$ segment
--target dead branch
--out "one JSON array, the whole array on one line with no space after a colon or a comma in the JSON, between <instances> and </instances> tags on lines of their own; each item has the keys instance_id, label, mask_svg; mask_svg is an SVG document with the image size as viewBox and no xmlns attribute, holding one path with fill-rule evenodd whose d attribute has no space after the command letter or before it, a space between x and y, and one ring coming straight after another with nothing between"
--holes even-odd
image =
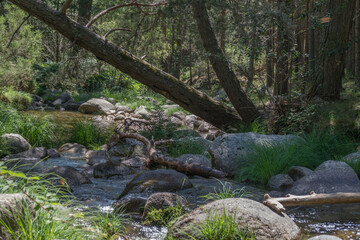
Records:
<instances>
[{"instance_id":1,"label":"dead branch","mask_svg":"<svg viewBox=\"0 0 360 240\"><path fill-rule=\"evenodd\" d=\"M8 44L7 43L7 47L8 49L13 40L16 34L27 20L29 19L31 15L27 15L29 16L25 17L18 27L14 32L12 35L10 40Z\"/></svg>"},{"instance_id":2,"label":"dead branch","mask_svg":"<svg viewBox=\"0 0 360 240\"><path fill-rule=\"evenodd\" d=\"M317 194L313 192L309 195L298 196L289 194L285 197L279 198L272 198L267 194L264 195L264 199L263 203L274 210L280 214L285 211L285 206L294 206L317 205L331 204L350 203L360 203L360 193L342 193L342 192L330 194Z\"/></svg>"},{"instance_id":3,"label":"dead branch","mask_svg":"<svg viewBox=\"0 0 360 240\"><path fill-rule=\"evenodd\" d=\"M63 5L60 11L62 13L65 15L66 15L66 12L67 10L70 6L72 2L72 0L66 0L66 1Z\"/></svg>"},{"instance_id":4,"label":"dead branch","mask_svg":"<svg viewBox=\"0 0 360 240\"><path fill-rule=\"evenodd\" d=\"M141 142L146 146L149 156L148 161L148 165L151 165L152 163L165 166L187 174L196 175L204 177L208 177L223 178L227 176L227 174L221 171L205 166L198 164L191 164L184 162L179 161L175 158L174 158L160 154L156 151L155 146L157 146L172 143L175 141L171 140L162 140L154 142L149 140L145 137L139 134L135 133L131 133L121 132L115 129L115 133L119 135L119 139L126 138L132 138L137 140Z\"/></svg>"},{"instance_id":5,"label":"dead branch","mask_svg":"<svg viewBox=\"0 0 360 240\"><path fill-rule=\"evenodd\" d=\"M149 4L143 3L139 3L135 0L129 3L123 4L122 4L106 9L98 14L91 20L86 24L86 27L89 27L96 21L101 17L106 14L114 10L125 7L137 6L138 7L150 7L166 5L166 2L161 2Z\"/></svg>"},{"instance_id":6,"label":"dead branch","mask_svg":"<svg viewBox=\"0 0 360 240\"><path fill-rule=\"evenodd\" d=\"M126 28L114 28L116 29L112 29L106 33L106 34L102 37L106 39L108 35L116 31L124 31L131 32L131 30Z\"/></svg>"}]
</instances>

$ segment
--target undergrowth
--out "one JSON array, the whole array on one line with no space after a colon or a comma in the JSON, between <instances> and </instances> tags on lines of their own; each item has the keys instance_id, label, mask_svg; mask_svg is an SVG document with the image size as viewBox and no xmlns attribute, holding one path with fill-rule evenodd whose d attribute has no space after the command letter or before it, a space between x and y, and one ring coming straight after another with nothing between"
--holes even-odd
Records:
<instances>
[{"instance_id":1,"label":"undergrowth","mask_svg":"<svg viewBox=\"0 0 360 240\"><path fill-rule=\"evenodd\" d=\"M10 104L16 108L17 109L23 109L28 105L31 103L32 99L30 94L25 92L17 91L12 87L3 87L1 88L0 89L0 101L4 101Z\"/></svg>"},{"instance_id":2,"label":"undergrowth","mask_svg":"<svg viewBox=\"0 0 360 240\"><path fill-rule=\"evenodd\" d=\"M229 198L237 198L246 197L250 195L247 191L246 193L244 186L243 188L233 189L231 183L224 181L222 181L218 180L221 185L221 189L219 190L218 191L215 187L214 190L214 192L211 192L205 195L201 196L205 201L212 201Z\"/></svg>"}]
</instances>

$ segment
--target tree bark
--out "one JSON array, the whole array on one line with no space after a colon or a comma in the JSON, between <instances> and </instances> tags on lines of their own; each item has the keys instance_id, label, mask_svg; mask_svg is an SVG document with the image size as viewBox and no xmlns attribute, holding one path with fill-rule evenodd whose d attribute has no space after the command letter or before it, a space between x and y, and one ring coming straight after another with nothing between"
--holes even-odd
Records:
<instances>
[{"instance_id":1,"label":"tree bark","mask_svg":"<svg viewBox=\"0 0 360 240\"><path fill-rule=\"evenodd\" d=\"M359 39L360 29L360 18L359 14L360 8L360 0L355 0L356 2L355 15L354 20L355 18L355 32L354 36L355 42L355 62L354 60L355 68L355 81L356 87L360 88L360 46L359 42L360 38Z\"/></svg>"},{"instance_id":2,"label":"tree bark","mask_svg":"<svg viewBox=\"0 0 360 240\"><path fill-rule=\"evenodd\" d=\"M285 206L293 206L316 205L332 204L349 203L360 203L360 193L341 193L325 194L321 194L311 193L310 195L306 195L300 196L290 195L290 194L285 197L279 198L272 198L267 194L265 194L263 203L279 213L285 212Z\"/></svg>"},{"instance_id":3,"label":"tree bark","mask_svg":"<svg viewBox=\"0 0 360 240\"><path fill-rule=\"evenodd\" d=\"M103 60L142 83L146 85L153 90L178 104L185 109L217 127L223 129L230 125L240 121L240 119L234 110L214 100L205 94L197 90L186 85L179 80L135 56L123 49L104 39L87 28L68 18L59 12L51 8L39 0L10 0L11 2L37 18L56 30L72 41L91 52L98 58Z\"/></svg>"},{"instance_id":4,"label":"tree bark","mask_svg":"<svg viewBox=\"0 0 360 240\"><path fill-rule=\"evenodd\" d=\"M231 102L239 114L243 121L248 122L254 121L259 116L259 112L257 110L255 106L247 96L245 92L241 87L240 83L226 58L219 45L212 27L210 21L205 4L205 1L200 0L192 5L194 13L198 28L204 47L210 54L209 58L213 68L221 84L228 96Z\"/></svg>"},{"instance_id":5,"label":"tree bark","mask_svg":"<svg viewBox=\"0 0 360 240\"><path fill-rule=\"evenodd\" d=\"M353 20L353 16L355 5L355 0L330 0L328 13L329 11L331 18L329 26L325 28L324 37L321 46L322 46L320 58L318 64L320 67L316 74L316 80L313 85L310 92L310 96L319 96L328 100L336 100L340 99L340 94L342 86L342 78L344 74L345 60L345 55L348 44L349 36Z\"/></svg>"}]
</instances>

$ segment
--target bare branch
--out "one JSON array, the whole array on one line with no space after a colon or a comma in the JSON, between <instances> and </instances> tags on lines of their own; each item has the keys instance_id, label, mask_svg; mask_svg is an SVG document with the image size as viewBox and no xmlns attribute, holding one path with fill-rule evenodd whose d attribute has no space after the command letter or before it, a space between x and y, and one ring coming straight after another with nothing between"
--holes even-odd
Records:
<instances>
[{"instance_id":1,"label":"bare branch","mask_svg":"<svg viewBox=\"0 0 360 240\"><path fill-rule=\"evenodd\" d=\"M30 18L30 15L28 15L28 16L24 18L20 25L18 27L14 32L12 35L10 40L8 44L7 43L7 47L8 49L10 45L14 38L16 34L20 29L25 22Z\"/></svg>"},{"instance_id":2,"label":"bare branch","mask_svg":"<svg viewBox=\"0 0 360 240\"><path fill-rule=\"evenodd\" d=\"M142 7L150 7L166 5L166 2L161 2L149 4L141 3L137 3L137 1L135 0L129 3L123 4L122 4L106 9L98 14L90 21L86 24L86 27L89 27L96 21L101 17L106 14L112 11L120 8L133 6Z\"/></svg>"},{"instance_id":3,"label":"bare branch","mask_svg":"<svg viewBox=\"0 0 360 240\"><path fill-rule=\"evenodd\" d=\"M71 5L72 1L73 0L66 0L66 1L63 5L60 11L62 13L66 15L66 12L70 5Z\"/></svg>"},{"instance_id":4,"label":"bare branch","mask_svg":"<svg viewBox=\"0 0 360 240\"><path fill-rule=\"evenodd\" d=\"M106 33L106 34L102 37L106 39L108 35L116 31L124 31L131 32L131 30L126 28L114 28L116 29L112 29Z\"/></svg>"}]
</instances>

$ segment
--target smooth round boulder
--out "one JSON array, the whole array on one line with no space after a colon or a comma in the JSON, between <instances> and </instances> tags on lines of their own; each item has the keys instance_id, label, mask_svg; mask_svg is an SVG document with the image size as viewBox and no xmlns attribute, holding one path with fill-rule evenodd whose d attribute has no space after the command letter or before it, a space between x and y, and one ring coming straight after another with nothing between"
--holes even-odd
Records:
<instances>
[{"instance_id":1,"label":"smooth round boulder","mask_svg":"<svg viewBox=\"0 0 360 240\"><path fill-rule=\"evenodd\" d=\"M159 169L157 170L153 170L144 172L137 175L127 184L124 190L120 195L118 199L120 199L124 196L128 194L137 193L151 194L157 192L174 192L185 189L193 187L191 183L186 175L181 173L174 170Z\"/></svg>"},{"instance_id":2,"label":"smooth round boulder","mask_svg":"<svg viewBox=\"0 0 360 240\"><path fill-rule=\"evenodd\" d=\"M23 152L31 148L31 146L25 138L24 138L19 134L3 134L1 137L1 138L7 149L10 153L14 154L18 153Z\"/></svg>"},{"instance_id":3,"label":"smooth round boulder","mask_svg":"<svg viewBox=\"0 0 360 240\"><path fill-rule=\"evenodd\" d=\"M218 137L213 141L209 151L212 158L213 167L229 174L230 175L234 175L236 168L240 168L245 166L248 159L249 154L253 153L254 147L260 147L275 146L281 144L293 144L300 143L304 142L304 139L300 137L292 135L263 135L251 132L246 133L225 134Z\"/></svg>"},{"instance_id":4,"label":"smooth round boulder","mask_svg":"<svg viewBox=\"0 0 360 240\"><path fill-rule=\"evenodd\" d=\"M287 175L288 175L294 180L292 181L296 181L303 177L312 173L313 171L310 169L305 167L299 166L293 166L288 170Z\"/></svg>"},{"instance_id":5,"label":"smooth round boulder","mask_svg":"<svg viewBox=\"0 0 360 240\"><path fill-rule=\"evenodd\" d=\"M178 205L182 205L180 206L185 207L188 203L185 198L182 197L176 194L167 192L160 192L150 195L150 196L147 200L144 208L143 219L145 219L149 210L152 209L163 209L168 207L172 207Z\"/></svg>"},{"instance_id":6,"label":"smooth round boulder","mask_svg":"<svg viewBox=\"0 0 360 240\"><path fill-rule=\"evenodd\" d=\"M301 195L307 195L313 191L316 193L326 193L349 192L360 192L360 182L358 177L354 170L347 164L345 162L329 160L325 162L320 165L311 173L296 181L294 185L286 192L286 194Z\"/></svg>"},{"instance_id":7,"label":"smooth round boulder","mask_svg":"<svg viewBox=\"0 0 360 240\"><path fill-rule=\"evenodd\" d=\"M68 166L56 166L49 168L42 172L49 175L50 173L49 178L52 178L52 181L54 185L63 185L62 181L57 177L59 176L65 179L69 186L72 187L84 184L88 184L92 183L90 179L76 169L72 167Z\"/></svg>"},{"instance_id":8,"label":"smooth round boulder","mask_svg":"<svg viewBox=\"0 0 360 240\"><path fill-rule=\"evenodd\" d=\"M182 217L170 228L168 234L173 236L174 239L198 239L198 233L197 228L216 215L223 215L225 211L228 216L234 217L235 224L241 229L247 229L255 234L257 240L263 240L274 239L283 240L294 239L300 235L300 228L294 223L292 219L285 214L279 215L263 204L249 199L241 198L229 198L211 202L196 209Z\"/></svg>"},{"instance_id":9,"label":"smooth round boulder","mask_svg":"<svg viewBox=\"0 0 360 240\"><path fill-rule=\"evenodd\" d=\"M268 185L271 189L276 190L283 190L287 189L293 185L294 183L293 179L288 175L286 174L278 174L276 175L271 177L268 182Z\"/></svg>"},{"instance_id":10,"label":"smooth round boulder","mask_svg":"<svg viewBox=\"0 0 360 240\"><path fill-rule=\"evenodd\" d=\"M111 110L115 110L115 106L111 103L103 99L95 98L93 98L80 105L79 109L77 110L80 112L88 114L94 114L96 113L101 114L105 114L105 113L110 111Z\"/></svg>"}]
</instances>

